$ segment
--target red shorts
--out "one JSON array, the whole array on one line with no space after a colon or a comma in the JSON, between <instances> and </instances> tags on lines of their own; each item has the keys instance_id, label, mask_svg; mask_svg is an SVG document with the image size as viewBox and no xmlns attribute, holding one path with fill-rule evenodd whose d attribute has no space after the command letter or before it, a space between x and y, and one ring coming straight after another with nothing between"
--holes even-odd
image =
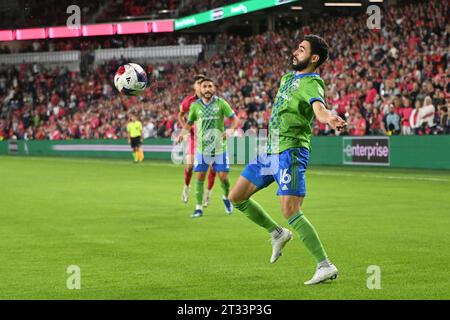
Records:
<instances>
[{"instance_id":1,"label":"red shorts","mask_svg":"<svg viewBox=\"0 0 450 320\"><path fill-rule=\"evenodd\" d=\"M190 134L186 140L185 155L195 155L195 147L196 145L195 136L191 134L191 136Z\"/></svg>"}]
</instances>

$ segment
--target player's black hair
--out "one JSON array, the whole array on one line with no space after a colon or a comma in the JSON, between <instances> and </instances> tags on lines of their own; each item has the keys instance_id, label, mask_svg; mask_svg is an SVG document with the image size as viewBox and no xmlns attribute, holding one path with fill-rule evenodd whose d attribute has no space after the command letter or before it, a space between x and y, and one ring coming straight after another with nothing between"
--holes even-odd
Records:
<instances>
[{"instance_id":1,"label":"player's black hair","mask_svg":"<svg viewBox=\"0 0 450 320\"><path fill-rule=\"evenodd\" d=\"M215 81L212 79L207 77L205 77L200 81L200 85L201 84L206 81L213 82L211 83L215 84Z\"/></svg>"},{"instance_id":2,"label":"player's black hair","mask_svg":"<svg viewBox=\"0 0 450 320\"><path fill-rule=\"evenodd\" d=\"M311 55L315 54L319 56L319 59L316 66L317 67L321 66L328 58L329 56L329 46L327 42L322 38L316 35L310 34L312 35L307 35L303 37L303 40L309 42L311 47Z\"/></svg>"},{"instance_id":3,"label":"player's black hair","mask_svg":"<svg viewBox=\"0 0 450 320\"><path fill-rule=\"evenodd\" d=\"M206 76L203 74L196 74L194 77L194 83L200 80L203 80Z\"/></svg>"}]
</instances>

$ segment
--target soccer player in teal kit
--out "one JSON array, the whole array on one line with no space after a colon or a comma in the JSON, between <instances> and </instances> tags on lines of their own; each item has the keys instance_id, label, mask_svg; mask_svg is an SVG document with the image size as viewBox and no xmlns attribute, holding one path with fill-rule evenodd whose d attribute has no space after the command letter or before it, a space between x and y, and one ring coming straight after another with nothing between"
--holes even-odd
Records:
<instances>
[{"instance_id":1,"label":"soccer player in teal kit","mask_svg":"<svg viewBox=\"0 0 450 320\"><path fill-rule=\"evenodd\" d=\"M285 244L292 238L292 233L288 229L280 227L271 217L251 196L258 191L276 181L279 187L277 193L280 197L282 212L288 223L299 235L302 242L318 263L314 277L304 284L315 284L338 277L338 270L331 262L327 255L315 229L303 213L301 209L306 192L305 181L305 173L311 148L310 140L311 134L311 123L314 116L321 122L328 124L333 130L340 131L346 124L344 120L337 116L333 116L327 109L324 94L325 85L323 81L315 71L328 57L328 44L321 38L315 35L308 35L303 39L294 53L291 67L294 71L285 74L281 79L279 90L275 99L269 123L269 133L266 153L258 156L257 160L247 165L230 193L229 198L237 209L241 211L252 221L265 229L272 235L272 250L271 263L277 261Z\"/></svg>"}]
</instances>

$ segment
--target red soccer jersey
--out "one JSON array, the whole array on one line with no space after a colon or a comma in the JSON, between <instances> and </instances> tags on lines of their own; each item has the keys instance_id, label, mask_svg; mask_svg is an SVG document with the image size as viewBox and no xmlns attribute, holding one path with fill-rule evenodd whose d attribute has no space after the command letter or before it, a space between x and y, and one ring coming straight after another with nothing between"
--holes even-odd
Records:
<instances>
[{"instance_id":1,"label":"red soccer jersey","mask_svg":"<svg viewBox=\"0 0 450 320\"><path fill-rule=\"evenodd\" d=\"M189 114L191 104L198 100L199 98L195 95L188 95L190 96L186 96L181 103L180 110L182 112ZM192 127L190 133L192 137L194 134L194 127Z\"/></svg>"},{"instance_id":2,"label":"red soccer jersey","mask_svg":"<svg viewBox=\"0 0 450 320\"><path fill-rule=\"evenodd\" d=\"M192 103L199 99L196 95L188 95L190 96L186 96L181 103L181 106L180 111L184 112L189 113L190 107Z\"/></svg>"},{"instance_id":3,"label":"red soccer jersey","mask_svg":"<svg viewBox=\"0 0 450 320\"><path fill-rule=\"evenodd\" d=\"M190 107L193 103L199 99L196 95L190 95L185 97L181 103L180 110L180 112L184 112L188 114L189 114ZM195 130L194 126L192 126L190 131L190 135L188 139L187 138L186 152L187 154L191 154L191 155L195 154Z\"/></svg>"}]
</instances>

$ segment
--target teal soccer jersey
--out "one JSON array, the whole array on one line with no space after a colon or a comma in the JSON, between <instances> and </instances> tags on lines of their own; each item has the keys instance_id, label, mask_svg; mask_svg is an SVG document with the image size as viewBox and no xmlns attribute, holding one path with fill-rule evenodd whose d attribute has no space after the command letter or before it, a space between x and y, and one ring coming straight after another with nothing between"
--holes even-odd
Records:
<instances>
[{"instance_id":1,"label":"teal soccer jersey","mask_svg":"<svg viewBox=\"0 0 450 320\"><path fill-rule=\"evenodd\" d=\"M190 124L196 122L196 137L197 151L205 154L219 154L226 151L226 142L222 137L224 130L224 117L232 118L234 116L234 112L228 103L224 99L214 96L209 104L207 105L200 99L195 102L191 105L188 120Z\"/></svg>"},{"instance_id":2,"label":"teal soccer jersey","mask_svg":"<svg viewBox=\"0 0 450 320\"><path fill-rule=\"evenodd\" d=\"M275 99L268 127L269 133L267 148L267 153L271 154L280 153L291 148L306 147L309 151L311 148L311 125L314 115L312 107L313 102L318 100L325 104L324 92L325 86L323 81L317 73L297 74L293 71L284 75L281 80L279 89Z\"/></svg>"}]
</instances>

